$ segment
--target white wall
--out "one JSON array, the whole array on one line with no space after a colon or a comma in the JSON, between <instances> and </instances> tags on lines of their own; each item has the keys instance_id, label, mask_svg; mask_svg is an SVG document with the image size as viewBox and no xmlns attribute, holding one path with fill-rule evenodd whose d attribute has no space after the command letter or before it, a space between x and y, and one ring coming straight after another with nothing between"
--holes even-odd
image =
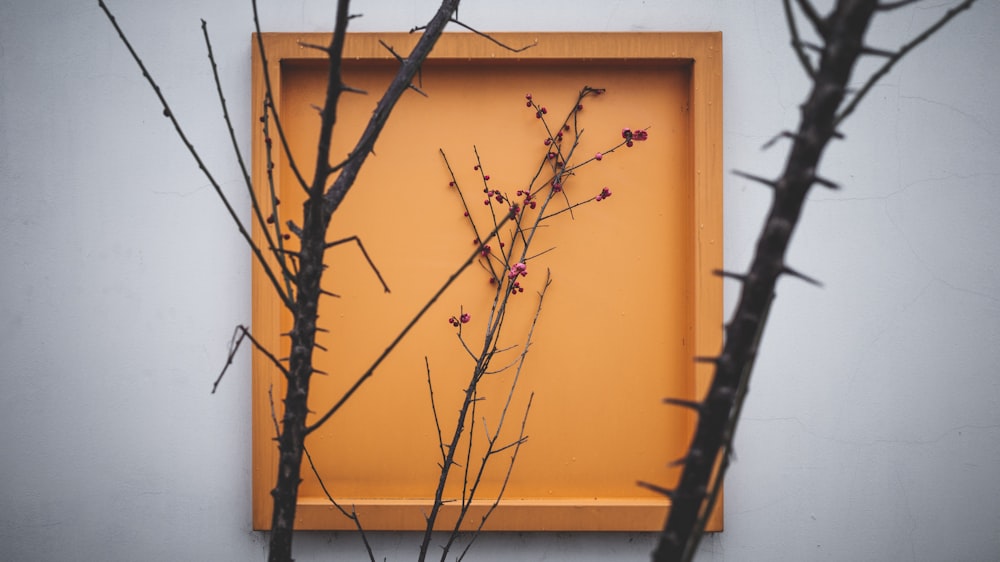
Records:
<instances>
[{"instance_id":1,"label":"white wall","mask_svg":"<svg viewBox=\"0 0 1000 562\"><path fill-rule=\"evenodd\" d=\"M0 0L0 237L4 246L0 280L0 552L5 560L261 560L265 539L250 529L249 360L243 353L218 396L207 392L225 354L233 324L250 321L249 254L207 184L175 138L152 95L94 1ZM1000 227L998 74L1000 2L983 0L889 76L844 129L848 138L828 151L822 173L845 184L844 191L813 194L791 250L791 263L827 283L823 290L783 281L757 369L727 486L726 531L705 541L702 560L1000 560ZM776 131L794 126L807 84L789 49L779 2L758 0L466 1L461 18L486 30L722 30L725 42L725 166L773 176L781 166L783 151L757 148ZM114 9L221 182L235 193L240 185L212 89L197 19L207 18L243 145L249 137L250 9L244 0L191 1L111 0ZM646 560L654 538L639 534L519 534L488 535L473 553L476 560ZM725 190L726 265L731 269L745 268L768 200L766 191L729 175ZM261 0L266 30L325 31L331 27L332 2L325 0ZM435 1L357 2L354 30L404 31L427 20ZM898 46L950 3L939 0L887 17L875 29L877 46ZM354 536L314 533L296 539L299 560L360 559ZM412 535L379 534L377 552L395 561L412 558Z\"/></svg>"}]
</instances>

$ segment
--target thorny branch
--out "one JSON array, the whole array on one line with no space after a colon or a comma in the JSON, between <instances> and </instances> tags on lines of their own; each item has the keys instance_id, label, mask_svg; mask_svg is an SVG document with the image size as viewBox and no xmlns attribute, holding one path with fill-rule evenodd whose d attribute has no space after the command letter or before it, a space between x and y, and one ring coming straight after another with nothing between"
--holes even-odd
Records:
<instances>
[{"instance_id":1,"label":"thorny branch","mask_svg":"<svg viewBox=\"0 0 1000 562\"><path fill-rule=\"evenodd\" d=\"M274 105L272 94L273 90L269 65L264 45L257 5L257 0L251 0L255 33L254 36L256 41L258 53L260 57L262 74L265 82L265 105L264 110L265 114L269 111L274 120L282 145L286 159L300 187L304 190L308 190L308 183L302 175L292 154L277 109Z\"/></svg>"},{"instance_id":2,"label":"thorny branch","mask_svg":"<svg viewBox=\"0 0 1000 562\"><path fill-rule=\"evenodd\" d=\"M967 0L951 9L936 23L890 57L886 64L871 76L845 109L840 109L848 90L847 86L856 61L863 55L885 56L882 52L865 47L864 40L868 26L876 11L905 5L879 4L877 0L839 0L827 18L821 18L808 0L796 1L825 43L819 65L814 74L812 91L802 108L802 116L798 132L778 135L793 140L784 172L777 180L771 180L743 172L738 175L773 188L773 202L749 270L746 274L719 272L723 276L738 280L742 285L739 300L731 321L727 324L725 341L721 354L708 360L715 365L715 375L706 396L698 403L668 398L668 404L691 409L698 413L698 423L687 454L680 462L685 468L674 490L647 483L639 483L672 499L671 510L653 554L654 562L690 560L694 555L729 462L734 434L778 277L788 275L815 282L785 265L785 254L809 190L816 183L830 188L837 185L816 175L820 158L831 138L842 138L836 128L854 109L874 83L911 49L925 40L961 11L966 9L976 0ZM797 54L807 70L812 66L797 48ZM794 36L794 23L789 23Z\"/></svg>"}]
</instances>

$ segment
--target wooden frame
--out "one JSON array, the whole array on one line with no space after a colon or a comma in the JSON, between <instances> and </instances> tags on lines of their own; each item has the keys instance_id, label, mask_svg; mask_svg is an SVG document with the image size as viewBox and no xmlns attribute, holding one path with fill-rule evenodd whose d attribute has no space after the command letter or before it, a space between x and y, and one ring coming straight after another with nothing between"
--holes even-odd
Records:
<instances>
[{"instance_id":1,"label":"wooden frame","mask_svg":"<svg viewBox=\"0 0 1000 562\"><path fill-rule=\"evenodd\" d=\"M673 327L669 328L679 341L670 343L670 372L642 373L642 377L668 377L673 381L655 392L675 392L686 398L700 398L708 386L711 368L689 360L696 355L712 355L721 348L722 282L710 273L722 266L722 88L721 33L632 33L628 34L520 33L493 34L495 38L509 45L536 44L533 48L515 54L473 34L460 33L443 36L426 64L425 87L433 100L436 85L431 83L434 68L447 68L459 78L482 79L482 75L471 71L492 64L514 72L527 68L542 68L545 76L558 75L559 68L579 69L589 65L604 68L613 73L625 68L653 79L667 75L684 89L685 108L671 107L685 117L676 130L654 125L650 130L650 144L629 150L655 150L653 140L677 136L682 144L670 150L670 160L684 179L683 186L660 186L671 194L669 204L678 208L651 226L658 228L671 216L683 237L669 240L677 249L671 251L685 267L674 269L678 293L672 303L681 303L679 310L655 310L653 317L670 316ZM573 471L560 469L560 477L526 485L525 490L549 490L531 497L508 494L488 522L487 529L501 530L636 531L652 531L661 529L669 507L669 501L641 490L633 484L638 478L669 485L679 472L665 467L665 455L677 455L689 441L694 425L691 413L671 411L668 424L661 418L651 418L651 422L607 437L616 441L625 440L635 448L649 448L662 472L655 474L633 474L629 465L613 468L628 480L629 491L619 487L607 493L590 494L586 489L586 478L577 481L566 475L565 493L559 493L561 476ZM277 449L275 444L270 390L280 397L281 376L265 358L255 354L253 361L253 522L255 530L269 528L272 503L269 493L276 479ZM275 103L289 128L296 122L294 112L301 111L302 101L299 90L312 80L308 77L316 71L312 64L324 57L324 53L301 46L305 44L327 44L330 36L322 34L264 34ZM341 498L343 503L356 508L367 530L413 530L422 529L429 500L415 496L404 488L389 497L368 497L356 494ZM408 53L417 36L405 34L354 34L348 36L344 54L349 85L351 68L391 72L396 61L378 41L383 40L401 53ZM288 344L280 336L286 316L259 267L255 266L253 273L253 330L257 339L270 349L280 349ZM353 523L336 511L307 481L301 490L295 529L353 529ZM365 228L367 222L394 223L392 211L363 205L384 205L385 198L358 204L367 210L350 213L354 191L333 220L344 229ZM377 447L371 442L355 441L342 445L339 437L324 438L317 435L306 445L321 451L328 447L340 452L345 464L369 462L369 469L381 468L381 457L358 461L360 448ZM267 188L267 154L263 137L255 132L253 139L253 171L255 187L262 195ZM294 186L283 155L279 149L272 152L276 168L276 186L282 200L294 202ZM255 42L253 48L253 96L254 130L259 131L258 119L263 105L265 86ZM609 424L620 413L636 408L634 395L623 398L609 398L611 413L604 416L602 424L579 430L598 437L603 424ZM350 278L343 280L351 289L338 286L335 292L347 294L349 290L363 292L364 282L376 293L382 292L372 279L371 271L362 266L357 287ZM385 320L407 305L396 303L371 316L379 319L376 325L389 324L398 328L396 319ZM393 424L402 422L393 418L394 407L385 405L374 391L370 395L353 397L390 412L386 414ZM374 258L383 268L383 260L403 259L406 253L368 247ZM472 131L463 142L468 147L500 129ZM662 254L663 240L657 240L635 250L655 256ZM710 521L709 529L721 531L722 509L720 501ZM475 525L491 501L474 507L469 519ZM421 187L416 205L437 207L438 203L423 202L430 188ZM443 325L446 312L440 312L421 322ZM546 419L543 415L528 431L544 434ZM532 478L536 467L545 467L545 462L529 461L526 478ZM479 84L484 90L493 91L505 87L503 81L496 84ZM645 85L645 77L631 87L645 92L656 88ZM438 162L437 146L421 146L429 151L428 158ZM660 403L661 394L649 397L663 412L672 409ZM379 155L387 144L387 151L393 150L391 140L375 145ZM611 179L636 167L607 171L597 173L611 173ZM611 388L619 376L612 377L597 382ZM430 184L435 186L448 183L439 173ZM431 111L401 107L400 114ZM567 260L580 259L580 254L569 248ZM353 366L344 366L349 378L356 376ZM640 128L651 124L644 122L628 122L630 126ZM442 514L445 523L455 514L447 509ZM622 156L636 162L637 153L628 152ZM408 229L396 238L420 234ZM429 295L419 287L413 291L425 299ZM358 217L376 208L377 216ZM260 244L263 236L254 228L255 240ZM404 131L410 121L400 116ZM471 289L459 289L465 299ZM378 166L377 156L371 162L365 166ZM620 252L621 247L612 245L610 252ZM627 298L614 293L609 300ZM609 396L618 396L613 389L608 387ZM453 269L457 262L453 261L444 267ZM443 278L434 278L432 284L440 284ZM476 91L476 84L471 84L467 91ZM447 242L434 241L430 243L447 246ZM398 116L390 117L390 128ZM412 317L412 309L401 312ZM310 156L300 161L311 164ZM404 293L413 284L407 281ZM323 411L323 406L314 406L314 410ZM552 99L551 104L566 100ZM366 101L373 106L375 98ZM599 479L608 479L606 472ZM615 201L626 198L617 195Z\"/></svg>"}]
</instances>

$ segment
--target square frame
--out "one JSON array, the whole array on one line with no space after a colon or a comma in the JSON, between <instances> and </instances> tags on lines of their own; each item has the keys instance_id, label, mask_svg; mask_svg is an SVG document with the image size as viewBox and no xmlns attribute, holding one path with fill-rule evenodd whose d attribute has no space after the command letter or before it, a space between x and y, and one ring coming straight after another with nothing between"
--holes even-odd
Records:
<instances>
[{"instance_id":1,"label":"square frame","mask_svg":"<svg viewBox=\"0 0 1000 562\"><path fill-rule=\"evenodd\" d=\"M693 355L712 355L722 347L722 282L710 272L722 267L722 33L508 33L490 34L507 45L536 44L520 54L505 50L472 33L443 34L428 61L445 60L467 62L506 60L517 62L593 61L597 62L636 61L681 65L690 73L690 203L690 238L685 240L693 263L689 276L694 325L691 329ZM596 498L503 500L489 520L488 530L605 531L660 531L669 509L670 500L600 497ZM253 526L259 530L269 529L272 503L270 491L276 480L277 448L274 442L268 389L281 386L281 376L266 359L255 353L253 360ZM264 33L262 37L267 51L275 105L282 110L283 70L325 58L325 54L303 44L328 44L329 34ZM427 501L401 497L397 498L356 498L347 500L362 515L367 530L421 530ZM269 349L281 349L281 306L258 264L253 263L253 325L256 338ZM397 52L409 52L417 39L416 35L387 33L348 34L343 59L380 64L394 61L379 40L393 45ZM354 525L320 497L299 497L295 528L301 530L353 530ZM261 134L253 134L253 181L260 194L267 186L266 146ZM254 40L252 99L254 113L263 106L265 87L259 54ZM691 398L701 398L710 384L711 366L696 364L689 369L694 378ZM722 530L722 504L720 500L709 522L709 530ZM467 519L475 522L489 505L474 505ZM673 429L689 440L694 423ZM273 156L278 167L285 156L275 149ZM254 224L254 238L259 244L263 237Z\"/></svg>"}]
</instances>

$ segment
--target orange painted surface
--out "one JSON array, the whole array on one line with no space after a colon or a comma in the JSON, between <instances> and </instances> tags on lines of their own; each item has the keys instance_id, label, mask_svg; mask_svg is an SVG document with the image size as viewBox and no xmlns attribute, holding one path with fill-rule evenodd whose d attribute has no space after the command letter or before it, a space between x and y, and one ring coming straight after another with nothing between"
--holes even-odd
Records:
<instances>
[{"instance_id":1,"label":"orange painted surface","mask_svg":"<svg viewBox=\"0 0 1000 562\"><path fill-rule=\"evenodd\" d=\"M473 147L490 177L489 186L511 195L528 185L544 153L545 131L523 99L526 91L547 108L553 124L560 122L583 85L606 88L606 95L585 100L579 126L585 130L576 162L619 143L622 127L649 128L649 139L584 166L564 187L570 202L583 201L609 187L615 195L544 222L528 255L553 250L529 261L524 293L512 299L500 344L515 347L493 360L494 368L513 363L523 345L548 268L553 277L501 440L514 441L529 394L535 393L522 447L501 504L487 528L537 530L652 530L661 528L670 502L635 486L636 479L671 485L680 472L665 465L684 453L693 425L691 415L660 403L665 396L695 397L707 382L690 357L719 349L722 287L708 272L721 265L721 88L718 34L654 34L639 43L634 36L553 34L539 39L539 46L516 56L495 51L468 34L446 36L423 71L421 87L430 97L408 92L398 105L354 187L333 219L329 240L358 235L393 291L387 295L353 243L329 250L323 288L342 296L321 301L320 325L331 332L320 337L317 367L331 374L313 378L310 408L320 414L337 400L475 248L473 234L439 150L445 151L482 233L492 227ZM446 319L462 310L473 316L462 332L471 349L480 349L486 316L495 293L484 270L475 264L452 286L350 402L306 442L330 492L357 508L367 529L419 529L438 480L439 450L427 383L426 356L446 440L474 365ZM290 35L268 36L273 73L284 124L300 168L311 172L319 119L312 105L322 105L326 74ZM368 34L349 42L345 83L376 95L342 97L331 160L338 161L349 151L397 66ZM267 388L280 398L280 376L260 358L254 358L255 528L268 526L276 458ZM352 523L328 506L318 483L305 466L297 528L352 528ZM254 332L275 349L290 322L255 271ZM475 431L496 427L514 369L489 376L481 386ZM285 218L299 214L303 194L279 154L277 184ZM502 481L509 454L496 456L476 497L492 498ZM262 142L255 138L255 183L264 188ZM446 496L461 496L461 470L456 470ZM385 40L405 53L412 38L400 35ZM523 33L504 38L513 45L531 41ZM605 59L579 56L597 47ZM303 36L305 42L324 43L324 37ZM509 231L500 238L511 246Z\"/></svg>"}]
</instances>

